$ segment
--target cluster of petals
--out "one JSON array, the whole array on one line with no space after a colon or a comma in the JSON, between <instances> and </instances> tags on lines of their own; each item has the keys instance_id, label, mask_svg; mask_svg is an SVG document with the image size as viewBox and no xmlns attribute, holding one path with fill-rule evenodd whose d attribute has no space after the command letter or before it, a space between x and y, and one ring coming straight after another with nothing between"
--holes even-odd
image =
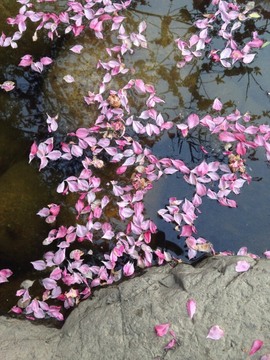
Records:
<instances>
[{"instance_id":1,"label":"cluster of petals","mask_svg":"<svg viewBox=\"0 0 270 360\"><path fill-rule=\"evenodd\" d=\"M40 73L43 71L44 67L44 65L48 65L52 63L53 61L51 58L47 57L43 57L38 61L34 62L33 59L32 55L28 54L25 54L21 59L19 66L26 67L30 66L32 70Z\"/></svg>"},{"instance_id":2,"label":"cluster of petals","mask_svg":"<svg viewBox=\"0 0 270 360\"><path fill-rule=\"evenodd\" d=\"M264 41L258 37L258 33L255 31L252 35L252 39L245 44L241 49L235 39L235 35L236 31L243 27L246 20L250 18L255 18L260 17L259 14L252 12L254 5L251 1L246 6L238 5L233 2L223 0L213 1L212 2L213 9L209 14L205 14L203 19L196 20L193 25L198 29L197 34L193 34L188 41L185 41L180 38L176 39L176 43L182 55L182 60L178 62L177 66L181 68L194 59L192 58L201 57L204 51L209 50L211 59L216 62L227 68L231 68L237 61L241 61L245 64L249 64L253 61L256 54L253 50L261 48L264 44ZM224 42L224 49L217 49L211 48L211 31L217 28L218 20L220 24L218 34Z\"/></svg>"},{"instance_id":3,"label":"cluster of petals","mask_svg":"<svg viewBox=\"0 0 270 360\"><path fill-rule=\"evenodd\" d=\"M22 4L18 14L15 17L6 19L9 25L16 26L18 29L12 37L7 37L4 33L0 39L0 46L7 46L18 47L16 42L27 29L27 22L37 23L34 35L32 40L37 40L39 31L43 29L47 32L48 36L51 40L55 37L59 37L59 27L64 26L65 32L66 33L72 32L76 37L87 27L93 30L97 38L103 38L104 22L112 21L112 30L118 30L124 17L118 15L118 12L125 9L131 4L131 0L124 1L120 3L116 3L110 0L97 1L93 0L86 1L84 5L77 1L71 1L67 2L67 8L59 14L52 12L43 12L39 10L35 11L35 4L29 1L19 0L17 1ZM55 2L46 0L42 1L41 0L37 3L50 2Z\"/></svg>"}]
</instances>

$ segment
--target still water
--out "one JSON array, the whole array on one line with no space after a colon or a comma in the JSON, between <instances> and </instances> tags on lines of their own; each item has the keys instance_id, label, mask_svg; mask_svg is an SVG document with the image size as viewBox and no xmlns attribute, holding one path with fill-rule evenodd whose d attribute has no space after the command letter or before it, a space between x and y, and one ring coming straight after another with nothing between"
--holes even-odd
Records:
<instances>
[{"instance_id":1,"label":"still water","mask_svg":"<svg viewBox=\"0 0 270 360\"><path fill-rule=\"evenodd\" d=\"M34 140L43 140L47 137L46 114L54 115L59 114L59 130L55 136L60 140L68 132L83 126L90 126L96 117L82 101L89 90L96 91L100 77L94 67L104 53L104 49L114 42L113 35L108 31L105 41L101 42L88 32L75 39L69 36L61 37L51 45L44 37L33 44L30 31L20 42L18 49L0 48L0 83L6 80L16 81L17 88L10 93L0 92L0 197L0 268L9 267L15 273L9 283L1 284L0 301L0 313L5 314L15 303L14 293L23 279L36 277L29 262L40 258L46 250L41 244L51 227L36 215L38 210L50 203L61 203L65 210L58 223L69 225L74 224L75 220L69 201L57 196L55 190L58 183L75 172L77 164L58 163L39 173L36 164L28 164L29 148ZM260 50L253 63L244 66L238 65L230 71L210 62L207 58L196 61L182 69L176 68L176 62L181 60L173 39L186 37L193 32L192 23L200 14L198 2L171 0L158 1L154 0L145 1L135 1L127 14L127 26L133 29L144 19L147 23L146 37L148 41L148 50L140 49L125 58L126 64L133 68L134 76L155 85L158 95L166 101L160 110L166 119L179 121L194 111L203 117L210 109L213 101L217 96L223 103L227 115L237 107L242 113L250 112L254 124L269 123L270 107L270 83L269 64L270 46ZM205 199L196 223L198 234L211 242L217 252L228 250L236 252L241 246L247 246L249 251L259 255L270 248L270 207L269 203L270 169L263 152L256 151L248 158L246 164L254 181L242 189L241 194L236 197L238 208L234 209L225 208L210 200ZM175 256L187 261L184 239L180 241L172 225L166 223L157 216L157 210L166 206L171 195L181 199L192 196L190 187L177 175L171 175L160 179L146 198L146 214L157 224L159 231L158 244L165 247ZM146 139L146 143L157 157L181 158L192 168L202 161L205 155L199 151L199 144L204 145L209 152L207 159L222 160L222 151L203 129L184 141L174 130L154 140ZM50 56L54 59L53 65L42 75L17 67L21 57L28 53L37 57ZM8 27L4 23L5 17L16 15L16 5L9 0L4 0L0 6L2 30L7 31ZM270 13L262 10L262 18L256 22L256 30L265 40L269 40L269 23ZM254 21L248 21L241 40L247 39L255 28ZM84 45L84 53L79 58L68 50L76 44ZM68 86L62 79L66 74L72 74L77 82ZM49 9L54 6L61 7L66 1L59 1L57 5L44 5ZM134 101L133 105L138 111L141 106Z\"/></svg>"}]
</instances>

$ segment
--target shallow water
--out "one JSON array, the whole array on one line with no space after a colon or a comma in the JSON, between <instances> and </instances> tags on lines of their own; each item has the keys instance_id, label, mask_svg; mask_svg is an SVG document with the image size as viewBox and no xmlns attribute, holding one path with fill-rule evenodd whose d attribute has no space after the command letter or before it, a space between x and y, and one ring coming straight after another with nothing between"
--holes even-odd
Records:
<instances>
[{"instance_id":1,"label":"shallow water","mask_svg":"<svg viewBox=\"0 0 270 360\"><path fill-rule=\"evenodd\" d=\"M29 261L39 259L45 250L40 246L51 227L34 214L41 208L52 202L60 202L69 209L69 201L56 196L55 189L57 183L73 172L76 167L74 163L69 167L62 163L39 173L36 164L27 165L29 148L34 139L40 140L47 137L46 114L54 115L59 112L59 130L56 136L60 138L67 132L91 124L94 114L90 113L82 98L89 91L96 88L99 80L94 66L103 53L105 47L114 42L113 36L109 35L105 42L100 42L87 33L75 40L69 37L61 38L50 47L48 40L41 47L42 39L34 44L30 35L21 41L17 50L0 48L0 82L11 79L17 83L17 89L10 93L0 92L0 122L1 126L0 143L0 192L1 196L0 213L0 235L1 247L0 268L8 266L15 272L11 283L1 284L0 313L6 313L15 302L14 293L23 279L34 277ZM154 84L158 95L167 102L159 108L168 120L183 118L191 112L196 112L201 116L209 111L214 98L218 96L225 105L226 115L236 107L243 113L249 111L254 117L254 123L269 123L270 105L268 93L270 89L269 58L270 46L260 50L253 63L246 66L238 66L231 70L224 70L221 66L212 64L206 59L202 59L180 70L175 65L180 57L173 40L178 37L185 38L192 30L191 23L199 13L189 1L166 0L162 1L151 0L147 1L134 1L133 9L127 13L129 28L133 27L144 19L147 23L146 36L148 40L148 50L141 49L126 57L126 63L133 66L135 72L134 76ZM257 151L248 159L247 166L255 181L243 188L241 194L236 197L238 209L230 209L222 207L207 198L201 208L202 213L196 222L198 235L207 238L217 251L229 250L236 251L243 246L247 246L249 251L260 255L269 247L270 217L269 193L270 179L269 166L262 152ZM166 206L169 197L174 196L180 199L190 196L192 190L178 175L172 175L160 179L146 198L147 215L154 220L160 232L157 242L171 251L175 256L187 260L185 246L171 226L158 218L156 211ZM172 131L153 141L145 140L157 156L183 159L187 164L195 166L205 157L199 150L199 144L203 144L209 151L208 158L222 160L222 150L203 130L185 141ZM33 54L38 58L46 55L54 57L54 64L42 76L18 67L20 57L27 53ZM259 34L269 40L268 14L257 23ZM80 61L68 50L77 43L84 44L85 52ZM9 1L3 1L2 17L16 13ZM77 83L67 85L61 80L66 73L74 74ZM70 225L74 219L68 210L61 222ZM251 20L243 37L255 30ZM133 104L138 110L144 101ZM115 219L115 226L121 225Z\"/></svg>"}]
</instances>

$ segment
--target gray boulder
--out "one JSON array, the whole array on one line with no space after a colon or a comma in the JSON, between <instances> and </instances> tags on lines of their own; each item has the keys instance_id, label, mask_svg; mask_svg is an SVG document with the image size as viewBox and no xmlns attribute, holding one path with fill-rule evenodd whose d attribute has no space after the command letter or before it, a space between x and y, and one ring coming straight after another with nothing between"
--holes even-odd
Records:
<instances>
[{"instance_id":1,"label":"gray boulder","mask_svg":"<svg viewBox=\"0 0 270 360\"><path fill-rule=\"evenodd\" d=\"M174 268L169 265L149 269L143 274L120 284L95 291L93 299L83 302L72 312L61 330L51 329L41 325L33 325L19 320L2 318L0 327L1 343L0 348L2 360L28 359L43 360L69 360L73 359L88 360L124 360L176 359L186 360L195 359L202 360L217 359L236 360L247 359L253 341L260 338L265 344L252 358L259 359L263 354L270 353L270 337L268 329L270 320L269 285L270 262L264 259L258 260L241 257L211 257L194 267L180 263ZM168 334L160 338L155 334L154 326L161 323L170 323L177 336L178 345L167 353L162 350L172 337ZM219 325L225 332L224 337L219 340L206 339L208 332L213 325ZM192 321L187 315L186 303L191 297L197 301L197 310ZM235 267L238 260L246 260L251 266L247 272L236 272Z\"/></svg>"}]
</instances>

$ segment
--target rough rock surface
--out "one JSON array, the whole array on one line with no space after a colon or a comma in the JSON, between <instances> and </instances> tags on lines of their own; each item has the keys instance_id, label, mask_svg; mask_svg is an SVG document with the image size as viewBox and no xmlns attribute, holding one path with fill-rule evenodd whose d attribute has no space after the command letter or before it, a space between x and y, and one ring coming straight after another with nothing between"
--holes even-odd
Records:
<instances>
[{"instance_id":1,"label":"rough rock surface","mask_svg":"<svg viewBox=\"0 0 270 360\"><path fill-rule=\"evenodd\" d=\"M230 360L259 359L262 355L270 353L270 335L269 331L270 309L270 289L269 284L270 260L256 260L255 259L239 257L212 257L194 267L182 264L173 268L169 265L150 269L142 275L116 285L96 291L93 299L81 303L71 314L61 330L48 328L13 319L1 318L0 331L1 338L0 351L2 360L32 359L39 360L59 360L84 359L98 360L179 359L183 360L198 359L207 360L226 359ZM163 349L171 338L168 334L163 337L157 337L154 331L154 325L168 322L175 332L179 343L176 348L164 354ZM213 325L218 325L225 331L225 336L217 341L205 338ZM193 320L188 317L185 304L191 297L197 301L197 310ZM247 260L251 266L248 272L237 273L235 267L238 260ZM257 338L264 342L263 347L253 356L248 356L252 343Z\"/></svg>"}]
</instances>

